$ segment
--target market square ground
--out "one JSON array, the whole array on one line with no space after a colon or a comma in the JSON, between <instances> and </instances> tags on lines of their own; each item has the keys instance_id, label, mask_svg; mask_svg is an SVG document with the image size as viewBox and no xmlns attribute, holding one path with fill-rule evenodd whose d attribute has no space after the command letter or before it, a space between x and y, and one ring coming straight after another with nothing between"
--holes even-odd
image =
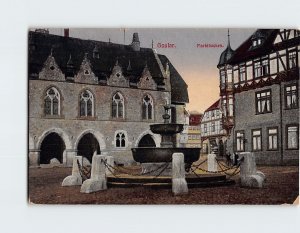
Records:
<instances>
[{"instance_id":1,"label":"market square ground","mask_svg":"<svg viewBox=\"0 0 300 233\"><path fill-rule=\"evenodd\" d=\"M89 194L80 193L80 186L72 187L62 187L61 182L66 176L71 174L71 168L58 167L48 168L30 168L28 173L29 203L36 204L292 204L299 195L299 166L278 166L276 167L258 167L259 170L265 173L267 181L262 189L253 189L241 188L239 185L238 176L235 177L236 183L235 185L219 187L199 188L192 188L187 195L179 196L173 196L171 189L153 189L144 187L130 188L111 188L107 190Z\"/></svg>"}]
</instances>

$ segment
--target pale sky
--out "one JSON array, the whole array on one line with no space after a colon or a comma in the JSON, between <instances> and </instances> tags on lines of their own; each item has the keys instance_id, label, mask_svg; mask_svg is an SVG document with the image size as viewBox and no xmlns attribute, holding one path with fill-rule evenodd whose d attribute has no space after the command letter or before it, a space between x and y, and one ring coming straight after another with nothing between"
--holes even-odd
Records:
<instances>
[{"instance_id":1,"label":"pale sky","mask_svg":"<svg viewBox=\"0 0 300 233\"><path fill-rule=\"evenodd\" d=\"M227 46L227 29L199 29L195 28L185 29L171 28L167 29L157 28L129 28L125 30L125 44L130 44L132 39L132 34L138 31L141 47L151 48L153 39L154 47L158 53L166 55L172 63L188 85L188 89L190 102L187 106L187 110L193 111L194 110L202 112L212 104L219 98L219 77L217 65L219 60L220 55ZM124 30L119 28L87 29L70 28L70 37L103 41L109 41L109 37L112 43L124 43ZM253 28L251 29L230 29L230 40L231 46L234 50L256 30ZM223 44L224 48L196 48L199 43ZM176 48L158 48L158 43L170 43L175 44ZM63 35L63 29L50 29L50 33L54 34Z\"/></svg>"}]
</instances>

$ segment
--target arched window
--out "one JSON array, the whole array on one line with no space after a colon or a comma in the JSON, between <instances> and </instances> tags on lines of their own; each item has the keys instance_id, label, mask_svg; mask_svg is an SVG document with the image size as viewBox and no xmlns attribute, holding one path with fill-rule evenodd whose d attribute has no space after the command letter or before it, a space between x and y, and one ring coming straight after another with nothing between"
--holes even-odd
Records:
<instances>
[{"instance_id":1,"label":"arched window","mask_svg":"<svg viewBox=\"0 0 300 233\"><path fill-rule=\"evenodd\" d=\"M143 98L142 109L142 119L144 119L148 120L153 119L153 101L151 97L152 96L147 95Z\"/></svg>"},{"instance_id":2,"label":"arched window","mask_svg":"<svg viewBox=\"0 0 300 233\"><path fill-rule=\"evenodd\" d=\"M124 118L124 100L123 96L119 93L117 93L113 96L112 103L112 117L115 118Z\"/></svg>"},{"instance_id":3,"label":"arched window","mask_svg":"<svg viewBox=\"0 0 300 233\"><path fill-rule=\"evenodd\" d=\"M46 95L44 99L44 114L47 115L60 115L60 95L57 89L53 87L51 87L46 91Z\"/></svg>"},{"instance_id":4,"label":"arched window","mask_svg":"<svg viewBox=\"0 0 300 233\"><path fill-rule=\"evenodd\" d=\"M82 92L80 96L80 116L94 116L94 98L91 92L87 90L86 90Z\"/></svg>"},{"instance_id":5,"label":"arched window","mask_svg":"<svg viewBox=\"0 0 300 233\"><path fill-rule=\"evenodd\" d=\"M126 146L126 138L125 133L121 132L120 132L116 134L115 143L116 148L125 148Z\"/></svg>"}]
</instances>

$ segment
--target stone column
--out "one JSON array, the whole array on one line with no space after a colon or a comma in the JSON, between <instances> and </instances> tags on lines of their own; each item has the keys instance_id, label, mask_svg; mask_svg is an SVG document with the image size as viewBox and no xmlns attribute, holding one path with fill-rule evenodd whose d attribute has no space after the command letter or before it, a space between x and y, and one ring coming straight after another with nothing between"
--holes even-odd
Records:
<instances>
[{"instance_id":1,"label":"stone column","mask_svg":"<svg viewBox=\"0 0 300 233\"><path fill-rule=\"evenodd\" d=\"M216 159L216 155L214 154L208 154L207 159L207 168L208 166L207 170L211 172L214 172L218 171L217 163Z\"/></svg>"},{"instance_id":2,"label":"stone column","mask_svg":"<svg viewBox=\"0 0 300 233\"><path fill-rule=\"evenodd\" d=\"M72 175L68 176L63 180L62 185L63 186L70 186L81 185L82 183L82 178L79 170L77 161L79 162L82 167L83 161L83 160L82 156L75 156L73 159Z\"/></svg>"},{"instance_id":3,"label":"stone column","mask_svg":"<svg viewBox=\"0 0 300 233\"><path fill-rule=\"evenodd\" d=\"M239 154L239 159L243 159L241 161L240 171L241 185L243 187L258 188L262 188L265 179L265 175L261 172L257 170L256 166L255 157L253 153L249 152L244 152Z\"/></svg>"},{"instance_id":4,"label":"stone column","mask_svg":"<svg viewBox=\"0 0 300 233\"><path fill-rule=\"evenodd\" d=\"M106 170L105 162L106 156L102 155L94 155L92 160L92 164L91 177L90 179L84 181L81 187L81 188L80 192L85 193L90 193L102 190L106 190L107 189Z\"/></svg>"},{"instance_id":5,"label":"stone column","mask_svg":"<svg viewBox=\"0 0 300 233\"><path fill-rule=\"evenodd\" d=\"M29 166L39 166L40 154L40 150L34 149L29 149Z\"/></svg>"},{"instance_id":6,"label":"stone column","mask_svg":"<svg viewBox=\"0 0 300 233\"><path fill-rule=\"evenodd\" d=\"M65 158L64 160L65 166L70 167L73 165L73 160L76 155L77 157L77 150L73 149L66 149L65 152Z\"/></svg>"},{"instance_id":7,"label":"stone column","mask_svg":"<svg viewBox=\"0 0 300 233\"><path fill-rule=\"evenodd\" d=\"M184 154L182 153L173 153L172 158L172 192L176 195L178 195L188 193L188 188L187 183L185 179L184 157Z\"/></svg>"}]
</instances>

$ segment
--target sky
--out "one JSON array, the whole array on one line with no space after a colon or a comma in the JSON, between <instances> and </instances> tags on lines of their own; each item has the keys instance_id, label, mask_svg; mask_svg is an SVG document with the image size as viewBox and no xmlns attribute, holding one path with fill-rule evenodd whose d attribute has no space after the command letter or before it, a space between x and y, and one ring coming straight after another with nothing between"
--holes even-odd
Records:
<instances>
[{"instance_id":1,"label":"sky","mask_svg":"<svg viewBox=\"0 0 300 233\"><path fill-rule=\"evenodd\" d=\"M131 44L133 32L138 32L141 46L151 48L153 39L153 47L158 53L166 55L186 82L188 86L189 100L186 109L190 111L194 111L203 112L219 98L219 75L217 66L221 53L226 49L228 41L228 29L184 28L186 29L172 28L125 28L125 44ZM70 28L70 37L103 41L109 41L109 37L111 42L124 44L124 28L107 28L97 29L87 28L83 29L75 28ZM236 28L229 29L231 46L234 50L254 32L255 28L241 29ZM205 48L197 46L197 44L218 44L224 47L215 47ZM63 35L63 29L49 29L51 34ZM173 48L165 48L159 47L159 44L174 44Z\"/></svg>"}]
</instances>

